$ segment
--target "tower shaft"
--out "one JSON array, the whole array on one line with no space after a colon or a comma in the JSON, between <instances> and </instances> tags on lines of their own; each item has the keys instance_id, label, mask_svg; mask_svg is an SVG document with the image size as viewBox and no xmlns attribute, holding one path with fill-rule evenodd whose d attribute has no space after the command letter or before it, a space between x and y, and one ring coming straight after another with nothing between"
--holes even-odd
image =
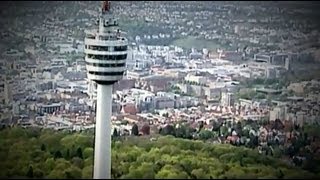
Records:
<instances>
[{"instance_id":1,"label":"tower shaft","mask_svg":"<svg viewBox=\"0 0 320 180\"><path fill-rule=\"evenodd\" d=\"M95 132L94 165L94 179L111 179L111 124L112 102L112 85L106 85L98 84L97 89L97 102L96 121Z\"/></svg>"}]
</instances>

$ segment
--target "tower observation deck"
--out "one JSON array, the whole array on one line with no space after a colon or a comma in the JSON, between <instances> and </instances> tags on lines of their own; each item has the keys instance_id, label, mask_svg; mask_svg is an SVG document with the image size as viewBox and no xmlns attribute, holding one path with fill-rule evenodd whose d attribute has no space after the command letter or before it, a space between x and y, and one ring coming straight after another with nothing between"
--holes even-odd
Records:
<instances>
[{"instance_id":1,"label":"tower observation deck","mask_svg":"<svg viewBox=\"0 0 320 180\"><path fill-rule=\"evenodd\" d=\"M97 22L97 27L91 30L86 30L85 33L85 51L84 49L86 65L88 79L95 81L98 84L110 85L122 79L126 66L127 52L128 42L126 38L121 35L118 24L117 20L111 15L109 8L109 4L106 4L107 7L103 6L102 11L99 18ZM105 0L104 6L106 2Z\"/></svg>"}]
</instances>

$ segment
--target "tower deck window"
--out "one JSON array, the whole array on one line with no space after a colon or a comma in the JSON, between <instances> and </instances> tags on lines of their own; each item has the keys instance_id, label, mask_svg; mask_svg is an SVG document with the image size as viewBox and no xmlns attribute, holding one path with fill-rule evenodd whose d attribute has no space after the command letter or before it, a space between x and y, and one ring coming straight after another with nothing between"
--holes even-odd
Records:
<instances>
[{"instance_id":1,"label":"tower deck window","mask_svg":"<svg viewBox=\"0 0 320 180\"><path fill-rule=\"evenodd\" d=\"M127 54L121 55L99 55L87 54L87 57L92 59L103 60L125 60L127 58Z\"/></svg>"},{"instance_id":2,"label":"tower deck window","mask_svg":"<svg viewBox=\"0 0 320 180\"><path fill-rule=\"evenodd\" d=\"M91 66L98 67L124 67L125 65L125 63L113 64L109 64L95 63L91 63L87 62L86 64Z\"/></svg>"},{"instance_id":3,"label":"tower deck window","mask_svg":"<svg viewBox=\"0 0 320 180\"><path fill-rule=\"evenodd\" d=\"M110 49L106 46L88 46L88 49L100 51L107 51Z\"/></svg>"},{"instance_id":4,"label":"tower deck window","mask_svg":"<svg viewBox=\"0 0 320 180\"><path fill-rule=\"evenodd\" d=\"M114 49L114 51L126 51L127 50L127 46L115 46Z\"/></svg>"},{"instance_id":5,"label":"tower deck window","mask_svg":"<svg viewBox=\"0 0 320 180\"><path fill-rule=\"evenodd\" d=\"M124 72L101 72L89 71L89 74L103 76L114 76L123 75Z\"/></svg>"}]
</instances>

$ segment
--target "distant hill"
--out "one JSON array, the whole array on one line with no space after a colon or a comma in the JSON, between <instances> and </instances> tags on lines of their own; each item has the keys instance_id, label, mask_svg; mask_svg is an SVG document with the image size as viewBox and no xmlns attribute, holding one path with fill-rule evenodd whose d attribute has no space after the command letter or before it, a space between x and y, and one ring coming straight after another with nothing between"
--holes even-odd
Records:
<instances>
[{"instance_id":1,"label":"distant hill","mask_svg":"<svg viewBox=\"0 0 320 180\"><path fill-rule=\"evenodd\" d=\"M112 145L112 178L178 178L246 178L307 178L316 177L316 175L290 166L271 157L261 155L250 149L228 145L217 145L207 144L203 142L179 139L167 136L155 137L151 142L150 137L128 137L122 140L114 141ZM38 178L92 178L93 148L93 136L89 133L78 133L56 132L48 130L12 128L7 128L0 131L0 178L23 178L21 177Z\"/></svg>"}]
</instances>

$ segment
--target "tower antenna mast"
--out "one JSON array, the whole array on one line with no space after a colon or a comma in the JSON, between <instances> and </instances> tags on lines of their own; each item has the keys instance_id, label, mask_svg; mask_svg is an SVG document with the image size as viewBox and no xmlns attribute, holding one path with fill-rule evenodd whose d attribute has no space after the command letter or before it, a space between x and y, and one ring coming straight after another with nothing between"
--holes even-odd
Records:
<instances>
[{"instance_id":1,"label":"tower antenna mast","mask_svg":"<svg viewBox=\"0 0 320 180\"><path fill-rule=\"evenodd\" d=\"M111 5L110 1L102 1L102 11L101 11L103 15L107 13L108 12L110 12L110 6L111 8L110 3Z\"/></svg>"}]
</instances>

